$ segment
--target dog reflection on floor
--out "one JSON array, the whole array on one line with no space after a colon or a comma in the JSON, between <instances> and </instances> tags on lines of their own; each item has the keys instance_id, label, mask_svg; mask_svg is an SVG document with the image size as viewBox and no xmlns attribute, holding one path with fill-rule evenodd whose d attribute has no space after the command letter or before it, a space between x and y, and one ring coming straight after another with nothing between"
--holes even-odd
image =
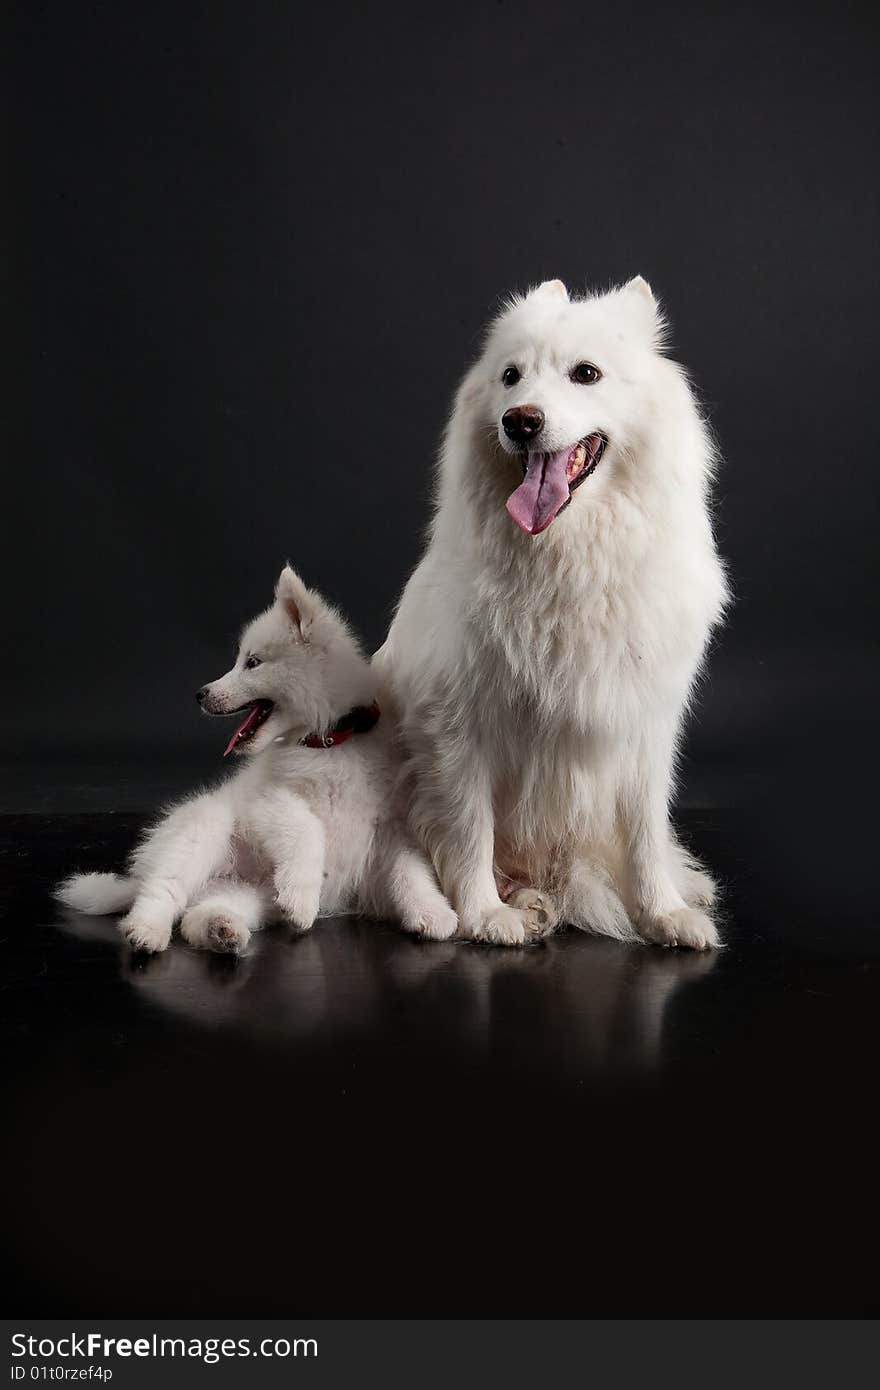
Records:
<instances>
[{"instance_id":1,"label":"dog reflection on floor","mask_svg":"<svg viewBox=\"0 0 880 1390\"><path fill-rule=\"evenodd\" d=\"M537 1036L545 1064L550 1062L559 1076L651 1072L663 1060L665 1026L672 1000L682 986L698 982L716 967L715 955L662 952L567 933L520 953L501 953L466 943L432 943L429 947L374 924L340 918L322 922L321 931L291 938L283 929L260 932L244 958L216 957L179 945L156 957L132 956L107 920L70 913L57 921L62 930L81 939L101 940L118 950L122 976L144 1001L197 1025L261 1040L357 1048L360 1039L377 1039L396 1047L415 1047L434 1055L497 1062L512 1070L531 1061Z\"/></svg>"}]
</instances>

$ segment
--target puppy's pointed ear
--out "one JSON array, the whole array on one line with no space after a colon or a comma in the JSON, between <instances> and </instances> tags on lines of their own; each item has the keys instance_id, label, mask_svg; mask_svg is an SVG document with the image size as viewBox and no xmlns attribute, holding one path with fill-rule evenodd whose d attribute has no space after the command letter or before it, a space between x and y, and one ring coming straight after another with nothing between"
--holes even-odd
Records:
<instances>
[{"instance_id":1,"label":"puppy's pointed ear","mask_svg":"<svg viewBox=\"0 0 880 1390\"><path fill-rule=\"evenodd\" d=\"M303 640L307 639L315 614L315 599L297 573L288 563L280 573L275 592L276 601L282 607L295 630L296 635Z\"/></svg>"},{"instance_id":2,"label":"puppy's pointed ear","mask_svg":"<svg viewBox=\"0 0 880 1390\"><path fill-rule=\"evenodd\" d=\"M532 296L545 298L556 299L567 302L569 298L568 292L564 283L559 279L554 279L543 282L531 292Z\"/></svg>"}]
</instances>

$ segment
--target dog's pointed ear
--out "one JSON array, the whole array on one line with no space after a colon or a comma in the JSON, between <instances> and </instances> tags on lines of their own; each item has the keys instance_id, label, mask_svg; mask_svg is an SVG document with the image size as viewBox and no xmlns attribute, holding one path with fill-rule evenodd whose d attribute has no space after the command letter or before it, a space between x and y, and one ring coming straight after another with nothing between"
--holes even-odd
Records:
<instances>
[{"instance_id":1,"label":"dog's pointed ear","mask_svg":"<svg viewBox=\"0 0 880 1390\"><path fill-rule=\"evenodd\" d=\"M622 293L641 298L647 305L652 306L656 309L656 301L650 285L643 276L637 275L626 283L623 287Z\"/></svg>"},{"instance_id":2,"label":"dog's pointed ear","mask_svg":"<svg viewBox=\"0 0 880 1390\"><path fill-rule=\"evenodd\" d=\"M532 291L532 296L546 298L563 300L567 302L569 298L568 292L566 287L562 280L558 279L554 279L543 282Z\"/></svg>"},{"instance_id":3,"label":"dog's pointed ear","mask_svg":"<svg viewBox=\"0 0 880 1390\"><path fill-rule=\"evenodd\" d=\"M281 572L277 581L275 593L276 601L284 610L299 638L306 640L314 618L316 605L314 596L291 566L287 564Z\"/></svg>"},{"instance_id":4,"label":"dog's pointed ear","mask_svg":"<svg viewBox=\"0 0 880 1390\"><path fill-rule=\"evenodd\" d=\"M650 338L656 346L662 347L664 328L664 318L660 307L648 282L643 276L637 275L622 286L618 293L620 300L627 310L634 325Z\"/></svg>"}]
</instances>

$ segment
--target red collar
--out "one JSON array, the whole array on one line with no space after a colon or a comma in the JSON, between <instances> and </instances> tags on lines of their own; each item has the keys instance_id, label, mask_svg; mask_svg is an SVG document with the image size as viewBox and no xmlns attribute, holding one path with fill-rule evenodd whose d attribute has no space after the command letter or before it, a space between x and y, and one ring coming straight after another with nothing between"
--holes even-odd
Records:
<instances>
[{"instance_id":1,"label":"red collar","mask_svg":"<svg viewBox=\"0 0 880 1390\"><path fill-rule=\"evenodd\" d=\"M342 718L325 734L312 733L300 740L301 745L311 748L324 749L332 748L346 741L354 735L369 732L376 724L381 716L378 704L374 701L369 707L357 706Z\"/></svg>"}]
</instances>

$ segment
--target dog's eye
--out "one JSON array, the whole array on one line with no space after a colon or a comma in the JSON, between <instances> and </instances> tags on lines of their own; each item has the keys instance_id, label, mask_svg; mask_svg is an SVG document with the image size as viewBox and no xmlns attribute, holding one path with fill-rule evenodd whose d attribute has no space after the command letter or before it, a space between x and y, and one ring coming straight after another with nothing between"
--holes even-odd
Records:
<instances>
[{"instance_id":1,"label":"dog's eye","mask_svg":"<svg viewBox=\"0 0 880 1390\"><path fill-rule=\"evenodd\" d=\"M581 384L594 384L601 379L601 372L593 364L586 362L582 362L573 368L570 374L570 378L574 383Z\"/></svg>"},{"instance_id":2,"label":"dog's eye","mask_svg":"<svg viewBox=\"0 0 880 1390\"><path fill-rule=\"evenodd\" d=\"M519 382L521 378L521 372L514 366L510 365L503 370L502 377L503 384L507 387L511 387Z\"/></svg>"},{"instance_id":3,"label":"dog's eye","mask_svg":"<svg viewBox=\"0 0 880 1390\"><path fill-rule=\"evenodd\" d=\"M250 655L244 664L245 669L253 669L262 664L262 659L255 655Z\"/></svg>"}]
</instances>

